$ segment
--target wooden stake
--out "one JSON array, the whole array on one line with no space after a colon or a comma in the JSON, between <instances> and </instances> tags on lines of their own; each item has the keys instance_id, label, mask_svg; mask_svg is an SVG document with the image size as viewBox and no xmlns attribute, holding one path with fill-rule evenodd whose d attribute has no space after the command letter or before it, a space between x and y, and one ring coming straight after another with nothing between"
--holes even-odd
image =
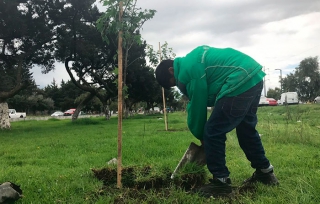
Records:
<instances>
[{"instance_id":1,"label":"wooden stake","mask_svg":"<svg viewBox=\"0 0 320 204\"><path fill-rule=\"evenodd\" d=\"M168 126L167 115L166 106L165 97L164 88L162 88L162 92L163 102L164 109L163 113L164 111L165 125L165 130L167 131L168 130Z\"/></svg>"},{"instance_id":2,"label":"wooden stake","mask_svg":"<svg viewBox=\"0 0 320 204\"><path fill-rule=\"evenodd\" d=\"M164 90L164 88L162 88L163 105L164 109L163 107L163 112L165 120L165 129L167 132L168 128L167 116L166 105L166 100ZM161 54L161 50L160 41L159 44L159 61L161 62L162 59Z\"/></svg>"},{"instance_id":3,"label":"wooden stake","mask_svg":"<svg viewBox=\"0 0 320 204\"><path fill-rule=\"evenodd\" d=\"M122 175L122 115L123 109L123 96L122 91L123 93L123 64L122 43L122 30L119 31L118 42L118 149L117 170L117 187L120 188L122 187L121 179ZM123 8L123 3L121 0L119 3L119 20L120 24L122 22Z\"/></svg>"}]
</instances>

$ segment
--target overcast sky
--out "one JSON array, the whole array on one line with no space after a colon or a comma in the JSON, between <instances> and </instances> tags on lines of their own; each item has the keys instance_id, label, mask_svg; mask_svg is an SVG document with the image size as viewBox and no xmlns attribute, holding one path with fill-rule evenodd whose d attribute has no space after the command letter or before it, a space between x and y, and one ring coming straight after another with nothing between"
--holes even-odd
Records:
<instances>
[{"instance_id":1,"label":"overcast sky","mask_svg":"<svg viewBox=\"0 0 320 204\"><path fill-rule=\"evenodd\" d=\"M153 19L146 22L143 27L142 36L148 43L154 46L154 49L158 49L158 43L168 42L169 47L173 48L173 52L180 56L184 56L194 48L204 44L219 48L230 47L237 49L251 56L265 67L266 77L266 88L280 87L279 82L280 71L274 69L281 69L283 77L292 72L302 60L308 57L320 56L320 0L210 0L138 0L138 5L144 9L153 9L157 11ZM68 75L63 65L57 63L56 70L45 75L42 75L38 67L34 69L34 76L37 84L41 87L51 83L54 77L59 84L62 79L69 80Z\"/></svg>"}]
</instances>

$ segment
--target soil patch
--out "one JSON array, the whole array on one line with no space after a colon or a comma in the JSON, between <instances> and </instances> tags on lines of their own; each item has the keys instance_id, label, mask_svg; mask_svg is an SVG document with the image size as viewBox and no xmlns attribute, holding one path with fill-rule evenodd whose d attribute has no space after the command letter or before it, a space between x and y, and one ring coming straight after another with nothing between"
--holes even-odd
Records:
<instances>
[{"instance_id":1,"label":"soil patch","mask_svg":"<svg viewBox=\"0 0 320 204\"><path fill-rule=\"evenodd\" d=\"M191 173L182 175L173 179L170 178L172 171L158 173L155 175L150 166L146 166L141 168L133 167L122 168L122 187L127 188L132 188L138 190L142 189L146 190L153 189L158 189L167 188L173 186L184 189L184 190L189 191L202 185L205 183L205 174L193 174ZM103 181L104 186L114 186L117 181L117 170L112 168L104 168L100 169L92 169L93 173L94 173L95 177L102 181Z\"/></svg>"},{"instance_id":2,"label":"soil patch","mask_svg":"<svg viewBox=\"0 0 320 204\"><path fill-rule=\"evenodd\" d=\"M189 173L178 175L173 179L170 178L172 171L170 170L163 170L163 172L157 171L156 174L150 166L143 167L127 167L122 169L122 189L116 188L117 178L117 169L109 167L98 169L91 169L95 177L103 182L103 187L93 196L98 196L105 195L114 197L113 203L125 203L130 200L140 201L142 202L148 200L152 194L156 194L157 197L168 198L171 196L174 189L181 189L188 193L197 188L205 184L206 180L206 176L205 172ZM256 190L256 185L251 186L233 187L233 192L231 196L224 201L227 203L235 203L242 195L248 196L253 198Z\"/></svg>"}]
</instances>

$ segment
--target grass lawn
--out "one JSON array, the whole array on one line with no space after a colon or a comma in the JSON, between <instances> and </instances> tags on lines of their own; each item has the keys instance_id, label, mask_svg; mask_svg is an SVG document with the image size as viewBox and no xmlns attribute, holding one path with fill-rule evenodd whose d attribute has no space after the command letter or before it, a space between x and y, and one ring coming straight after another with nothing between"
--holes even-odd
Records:
<instances>
[{"instance_id":1,"label":"grass lawn","mask_svg":"<svg viewBox=\"0 0 320 204\"><path fill-rule=\"evenodd\" d=\"M108 191L102 191L103 183L93 175L92 168L103 168L108 166L107 162L113 158L117 158L117 117L107 121L102 118L84 118L73 123L68 120L51 119L47 121L24 121L12 123L12 131L0 131L0 183L10 181L21 186L24 197L15 203L71 203L212 203L213 199L205 199L189 193L173 186L158 190L132 191L128 193L128 189ZM266 151L267 156L275 167L275 172L280 182L279 187L267 187L259 184L255 193L245 193L233 200L232 203L320 203L320 104L304 104L303 105L268 107L260 107L258 112L259 122L257 126ZM170 131L164 131L164 122L161 115L153 115L147 116L139 115L123 121L123 144L122 159L123 167L133 166L139 168L147 166L152 168L151 177L168 170L173 171L191 141L200 144L188 130L186 124L186 114L181 112L169 113L168 119ZM230 177L234 186L239 186L244 180L252 175L253 171L238 144L235 132L231 131L227 137L227 164L231 173ZM226 203L232 201L217 199L214 203ZM211 176L205 168L208 178Z\"/></svg>"}]
</instances>

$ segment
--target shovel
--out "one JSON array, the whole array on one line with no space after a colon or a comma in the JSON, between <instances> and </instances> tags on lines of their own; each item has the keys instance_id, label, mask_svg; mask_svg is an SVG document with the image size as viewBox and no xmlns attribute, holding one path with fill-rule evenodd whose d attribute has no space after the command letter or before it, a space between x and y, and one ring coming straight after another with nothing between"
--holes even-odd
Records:
<instances>
[{"instance_id":1,"label":"shovel","mask_svg":"<svg viewBox=\"0 0 320 204\"><path fill-rule=\"evenodd\" d=\"M173 179L178 170L185 166L188 163L195 163L198 165L203 166L206 164L204 148L201 146L196 145L195 143L191 142L191 143L187 149L184 154L174 171L171 176L171 179Z\"/></svg>"}]
</instances>

